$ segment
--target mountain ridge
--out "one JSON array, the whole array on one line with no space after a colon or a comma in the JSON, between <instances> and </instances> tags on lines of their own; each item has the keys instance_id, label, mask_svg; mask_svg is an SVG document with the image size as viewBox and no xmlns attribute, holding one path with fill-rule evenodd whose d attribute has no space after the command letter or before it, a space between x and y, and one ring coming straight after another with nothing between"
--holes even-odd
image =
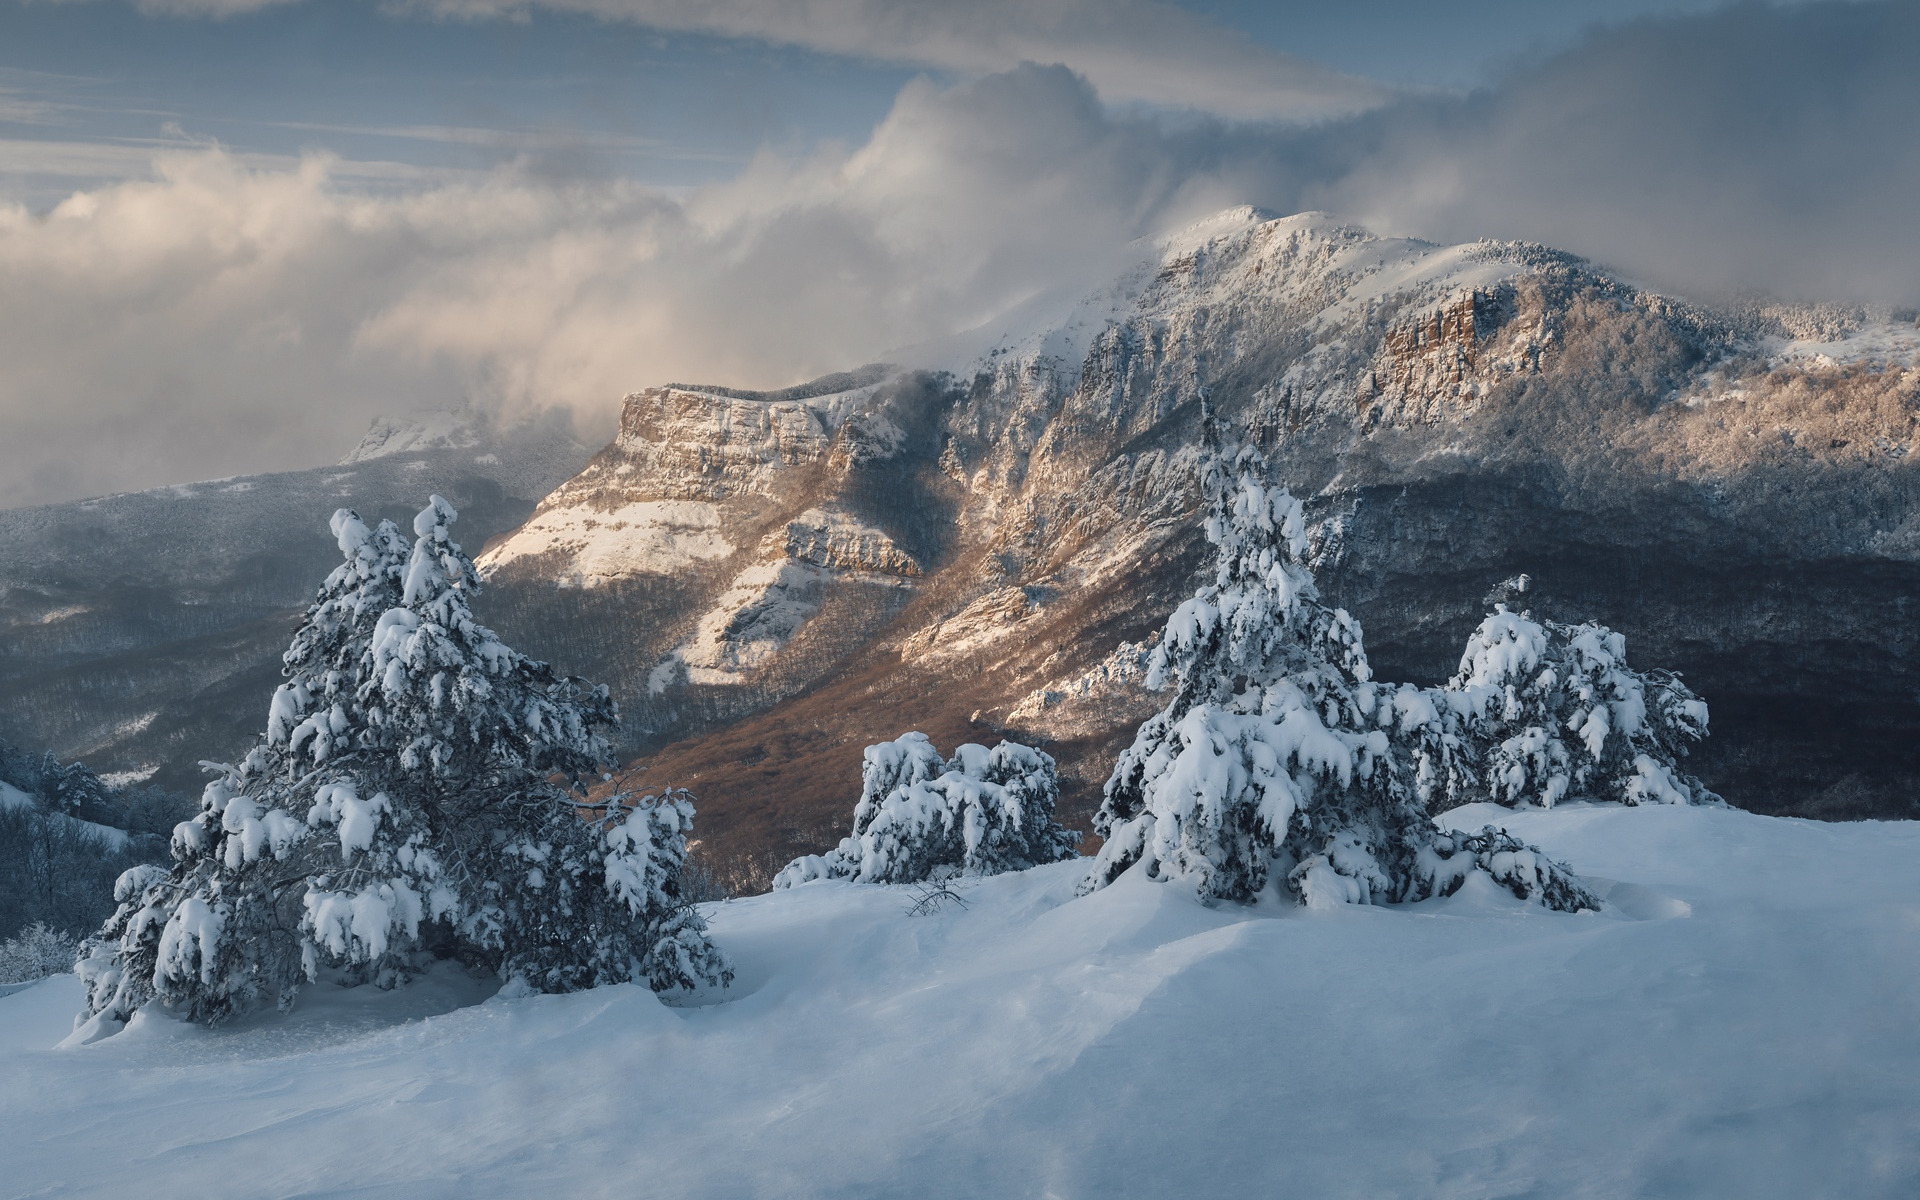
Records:
<instances>
[{"instance_id":1,"label":"mountain ridge","mask_svg":"<svg viewBox=\"0 0 1920 1200\"><path fill-rule=\"evenodd\" d=\"M1779 778L1780 755L1753 757L1781 731L1754 713L1841 682L1794 639L1833 639L1776 596L1789 578L1844 617L1842 642L1900 728L1920 727L1920 711L1902 683L1913 642L1896 631L1871 665L1870 615L1915 583L1916 484L1907 466L1920 378L1904 356L1917 331L1871 314L1712 306L1640 290L1569 254L1528 243L1435 244L1379 237L1318 214L1258 221L1248 212L1131 269L1049 328L1001 329L965 374L913 370L810 400L812 417L658 389L636 394L586 502L584 476L546 499L544 512L699 494L717 505L711 529L758 529L871 487L876 472L891 471L897 500L862 515L876 529L916 520L937 528L919 575L898 580L887 605L842 604L867 624L807 643L807 626L860 588L851 577L810 576L800 600L738 585L781 553L745 536L712 559L676 579L683 598L652 616L758 642L753 669L729 676L654 675L630 727L651 769L706 792L705 829L744 842L799 844L828 826L854 779L859 746L921 722L938 742L1012 735L1045 742L1063 756L1071 810L1085 811L1116 743L1155 702L1072 684L1154 627L1200 567L1192 508L1200 397L1264 448L1277 476L1307 495L1323 541L1323 587L1365 618L1381 668L1428 683L1445 676L1489 586L1534 567L1536 604L1554 618L1607 620L1628 633L1641 661L1706 673L1731 717L1704 757L1738 799L1762 808L1890 814L1914 762L1859 742ZM808 433L678 456L669 448L735 438L745 415ZM508 590L534 586L496 546L489 577ZM634 654L664 663L679 639L641 635ZM1789 794L1864 749L1866 774L1840 769L1806 795ZM883 434L910 394L922 426ZM1849 500L1809 507L1787 501L1796 487ZM772 637L753 612L785 605ZM1824 795L1854 776L1861 797ZM1774 553L1775 579L1753 574Z\"/></svg>"},{"instance_id":2,"label":"mountain ridge","mask_svg":"<svg viewBox=\"0 0 1920 1200\"><path fill-rule=\"evenodd\" d=\"M1820 815L1907 815L1920 714L1908 677L1920 664L1899 614L1920 583L1920 479L1912 470L1920 396L1920 332L1909 315L1747 301L1721 307L1646 291L1567 253L1526 242L1431 243L1379 236L1320 213L1280 218L1241 208L1132 248L1134 264L1071 302L1043 297L970 333L971 356L956 365L957 341L773 392L671 383L628 395L615 439L497 516L462 520L489 585L476 610L519 647L614 687L629 750L660 778L698 790L708 853L759 862L830 843L845 817L862 747L918 726L941 744L1012 736L1046 745L1062 762L1066 817L1086 815L1118 743L1156 703L1126 666L1204 564L1193 510L1201 402L1260 447L1315 520L1322 590L1364 619L1376 667L1390 676L1431 683L1448 674L1491 586L1523 571L1537 580L1530 602L1552 619L1600 619L1627 633L1636 663L1679 667L1716 708L1715 734L1693 768L1739 804ZM270 671L262 634L215 651ZM226 737L258 722L253 701Z\"/></svg>"}]
</instances>

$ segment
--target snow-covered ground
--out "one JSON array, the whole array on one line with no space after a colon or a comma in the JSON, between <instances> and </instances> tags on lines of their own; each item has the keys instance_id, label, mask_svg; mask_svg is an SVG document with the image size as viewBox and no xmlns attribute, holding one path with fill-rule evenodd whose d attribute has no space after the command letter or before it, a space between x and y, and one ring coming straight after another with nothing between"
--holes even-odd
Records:
<instances>
[{"instance_id":1,"label":"snow-covered ground","mask_svg":"<svg viewBox=\"0 0 1920 1200\"><path fill-rule=\"evenodd\" d=\"M0 1193L39 1196L928 1196L1909 1197L1920 1194L1920 823L1824 825L1717 809L1572 807L1545 813L1459 810L1448 824L1500 822L1566 860L1611 897L1606 914L1559 915L1481 892L1404 908L1201 907L1179 889L1133 877L1077 900L1075 863L964 885L968 907L909 917L907 889L820 883L716 906L712 928L740 970L728 1003L670 1009L636 986L565 996L485 999L489 985L446 973L397 992L314 990L297 1011L214 1032L144 1015L119 1037L59 1050L80 997L69 975L0 999Z\"/></svg>"}]
</instances>

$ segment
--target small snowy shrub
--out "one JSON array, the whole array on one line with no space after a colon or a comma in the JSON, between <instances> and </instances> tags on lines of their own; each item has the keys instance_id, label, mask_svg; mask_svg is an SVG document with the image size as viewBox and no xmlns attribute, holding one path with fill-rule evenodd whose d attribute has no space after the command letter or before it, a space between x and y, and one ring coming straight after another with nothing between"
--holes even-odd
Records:
<instances>
[{"instance_id":1,"label":"small snowy shrub","mask_svg":"<svg viewBox=\"0 0 1920 1200\"><path fill-rule=\"evenodd\" d=\"M79 938L37 922L20 931L17 936L0 943L0 984L25 982L72 970L79 945Z\"/></svg>"},{"instance_id":2,"label":"small snowy shrub","mask_svg":"<svg viewBox=\"0 0 1920 1200\"><path fill-rule=\"evenodd\" d=\"M1487 826L1477 833L1469 834L1457 831L1437 834L1429 847L1423 849L1408 900L1449 895L1458 890L1470 872L1478 869L1519 899L1537 900L1549 908L1568 911L1599 907L1597 901L1581 887L1565 866L1547 858L1539 849L1523 843L1499 827Z\"/></svg>"},{"instance_id":3,"label":"small snowy shrub","mask_svg":"<svg viewBox=\"0 0 1920 1200\"><path fill-rule=\"evenodd\" d=\"M1565 869L1526 847L1442 836L1427 817L1427 801L1468 778L1458 716L1442 693L1373 683L1358 621L1321 603L1308 567L1305 521L1298 500L1257 480L1253 456L1244 454L1231 474L1217 458L1204 481L1209 510L1204 532L1217 549L1216 577L1170 616L1149 670L1149 686L1175 685L1173 700L1145 723L1113 769L1094 828L1107 839L1082 890L1098 890L1138 863L1154 878L1187 880L1204 898L1253 899L1277 875L1296 899L1312 907L1411 900L1452 893L1474 869L1555 908L1598 907Z\"/></svg>"},{"instance_id":4,"label":"small snowy shrub","mask_svg":"<svg viewBox=\"0 0 1920 1200\"><path fill-rule=\"evenodd\" d=\"M992 750L973 744L961 745L951 760L943 760L923 733L911 732L894 741L867 747L863 757L863 791L854 813L853 834L827 855L797 858L775 877L774 887L783 888L820 877L879 883L910 883L962 875L992 875L1074 857L1078 834L1062 828L1053 817L1059 792L1054 759L1038 750L1004 740Z\"/></svg>"},{"instance_id":5,"label":"small snowy shrub","mask_svg":"<svg viewBox=\"0 0 1920 1200\"><path fill-rule=\"evenodd\" d=\"M905 910L908 916L934 916L952 906L963 910L969 907L967 900L953 885L950 880L933 881L929 880L912 885L912 898Z\"/></svg>"},{"instance_id":6,"label":"small snowy shrub","mask_svg":"<svg viewBox=\"0 0 1920 1200\"><path fill-rule=\"evenodd\" d=\"M468 604L477 582L471 562L447 534L455 511L438 496L415 520L411 546L388 521L371 530L347 509L336 513L332 527L346 561L326 581L284 657L286 681L273 695L262 740L238 765L215 765L198 814L173 830L171 869L135 868L115 885L116 909L78 964L92 1014L105 1028L153 998L209 1024L270 1001L290 1006L301 982L327 977L390 986L403 980L422 955L449 956L549 992L638 979L662 990L728 980L731 970L677 890L693 809L685 792L588 802L586 786L609 756L601 733L616 715L604 688L590 688L512 650L474 619Z\"/></svg>"},{"instance_id":7,"label":"small snowy shrub","mask_svg":"<svg viewBox=\"0 0 1920 1200\"><path fill-rule=\"evenodd\" d=\"M1678 769L1677 763L1708 731L1708 706L1669 671L1638 672L1627 666L1624 636L1597 624L1541 624L1500 604L1471 637L1447 694L1471 741L1485 798L1507 805L1535 804L1546 808L1565 798L1628 803L1699 803L1718 799L1700 781Z\"/></svg>"}]
</instances>

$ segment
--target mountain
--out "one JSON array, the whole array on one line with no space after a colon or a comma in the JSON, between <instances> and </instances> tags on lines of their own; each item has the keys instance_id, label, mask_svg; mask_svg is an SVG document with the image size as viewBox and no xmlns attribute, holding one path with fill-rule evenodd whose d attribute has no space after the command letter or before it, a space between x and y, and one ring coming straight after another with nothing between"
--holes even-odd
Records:
<instances>
[{"instance_id":1,"label":"mountain","mask_svg":"<svg viewBox=\"0 0 1920 1200\"><path fill-rule=\"evenodd\" d=\"M1084 860L958 884L965 904L913 917L913 889L827 881L702 907L738 974L731 990L670 1007L641 985L527 996L444 963L402 988L309 986L290 1013L263 1011L208 1031L151 1006L114 1037L64 1050L83 989L66 974L0 998L0 1152L16 1195L510 1197L638 1194L681 1198L1287 1196L1333 1197L1710 1196L1891 1200L1920 1192L1920 1145L1913 1136L1920 977L1911 887L1920 828L1911 822L1822 826L1713 807L1574 805L1540 813L1477 806L1445 815L1469 830L1493 819L1573 866L1608 902L1602 913L1554 914L1489 887L1417 904L1306 912L1287 900L1202 906L1189 888L1135 874L1077 899Z\"/></svg>"},{"instance_id":2,"label":"mountain","mask_svg":"<svg viewBox=\"0 0 1920 1200\"><path fill-rule=\"evenodd\" d=\"M491 440L489 423L483 415L469 409L455 408L433 410L409 419L378 417L359 443L340 462L340 466L349 466L397 454L437 450L472 450Z\"/></svg>"},{"instance_id":3,"label":"mountain","mask_svg":"<svg viewBox=\"0 0 1920 1200\"><path fill-rule=\"evenodd\" d=\"M1042 742L1062 760L1068 818L1089 811L1116 748L1156 702L1137 685L1144 639L1194 583L1204 556L1192 506L1203 397L1227 428L1247 430L1316 518L1322 589L1364 621L1380 675L1434 683L1452 672L1466 634L1504 580L1530 576L1523 603L1548 619L1599 619L1624 632L1636 663L1677 668L1714 706L1713 738L1690 766L1736 803L1764 811L1846 816L1910 814L1920 719L1906 601L1920 582L1920 481L1911 464L1920 394L1920 331L1912 315L1750 302L1712 306L1660 295L1549 247L1500 241L1447 246L1379 236L1315 213L1276 219L1244 208L1140 247L1138 265L1076 305L1034 308L894 367L874 366L775 394L676 383L628 396L618 437L484 557L493 620L522 646L614 684L653 778L695 788L708 851L766 864L831 839L848 817L861 746L918 727L940 744L1010 735Z\"/></svg>"},{"instance_id":4,"label":"mountain","mask_svg":"<svg viewBox=\"0 0 1920 1200\"><path fill-rule=\"evenodd\" d=\"M1509 598L1547 619L1603 621L1626 634L1635 665L1678 668L1713 707L1713 736L1687 765L1734 803L1762 811L1843 817L1911 815L1920 762L1916 643L1905 611L1920 582L1920 480L1912 463L1920 398L1920 332L1914 314L1666 297L1550 247L1491 241L1449 246L1380 236L1316 213L1284 218L1240 208L1133 248L1133 266L1083 298L1040 297L978 330L798 387L764 393L708 384L666 384L627 396L617 437L592 456L555 427L490 432L459 413L373 430L344 466L0 514L0 719L28 740L109 770L190 786L198 759L234 754L256 734L291 618L335 560L324 523L336 504L402 517L431 489L453 498L488 585L475 609L517 646L612 687L623 708L625 746L654 779L696 789L705 861L744 884L845 832L864 746L918 727L942 747L1009 736L1042 744L1062 762L1064 820L1084 824L1118 748L1159 701L1141 686L1146 643L1207 561L1194 510L1202 405L1263 448L1275 474L1309 501L1323 592L1362 618L1378 675L1424 683L1445 679L1491 598Z\"/></svg>"},{"instance_id":5,"label":"mountain","mask_svg":"<svg viewBox=\"0 0 1920 1200\"><path fill-rule=\"evenodd\" d=\"M565 424L545 418L498 430L467 413L436 413L415 422L381 421L339 466L203 482L72 503L0 511L0 728L18 742L50 748L64 758L81 757L116 782L145 779L197 795L203 777L198 761L235 755L258 735L284 647L301 610L339 558L327 525L334 508L352 505L365 516L408 520L430 492L444 493L462 509L462 533L476 544L523 521L538 499L578 470L590 454Z\"/></svg>"}]
</instances>

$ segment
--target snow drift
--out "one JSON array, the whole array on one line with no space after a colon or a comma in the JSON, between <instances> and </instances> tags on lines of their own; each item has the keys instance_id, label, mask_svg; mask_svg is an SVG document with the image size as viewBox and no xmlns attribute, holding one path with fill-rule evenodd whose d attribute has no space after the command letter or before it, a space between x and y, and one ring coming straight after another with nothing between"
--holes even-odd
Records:
<instances>
[{"instance_id":1,"label":"snow drift","mask_svg":"<svg viewBox=\"0 0 1920 1200\"><path fill-rule=\"evenodd\" d=\"M1447 815L1461 829L1493 821L1579 867L1608 901L1604 913L1561 914L1471 886L1448 900L1317 913L1284 904L1202 906L1190 892L1131 876L1076 900L1083 864L1062 863L967 884L968 908L911 918L904 888L825 882L707 907L713 934L739 971L731 1002L674 1009L635 984L556 996L484 997L491 986L439 973L398 992L317 989L291 1017L255 1016L214 1032L146 1014L115 1039L59 1051L81 989L63 976L0 1000L0 1150L12 1192L90 1195L653 1196L1083 1196L1216 1194L1344 1196L1913 1196L1920 1179L1920 912L1911 889L1920 825L1825 825L1710 807L1569 805L1545 812L1478 807Z\"/></svg>"}]
</instances>

